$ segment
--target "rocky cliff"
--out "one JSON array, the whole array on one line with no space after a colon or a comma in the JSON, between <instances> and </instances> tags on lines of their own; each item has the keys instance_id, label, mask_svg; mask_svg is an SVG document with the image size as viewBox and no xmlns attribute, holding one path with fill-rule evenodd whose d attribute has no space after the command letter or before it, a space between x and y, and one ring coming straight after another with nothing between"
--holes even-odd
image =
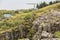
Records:
<instances>
[{"instance_id":1,"label":"rocky cliff","mask_svg":"<svg viewBox=\"0 0 60 40\"><path fill-rule=\"evenodd\" d=\"M34 24L32 28L34 31L35 29L35 33L36 33L33 38L34 40L38 40L39 38L39 40L43 38L54 38L55 37L54 33L57 31L60 31L60 9L58 10L53 11L55 10L51 10L51 11L46 13L41 16L40 16L32 23Z\"/></svg>"}]
</instances>

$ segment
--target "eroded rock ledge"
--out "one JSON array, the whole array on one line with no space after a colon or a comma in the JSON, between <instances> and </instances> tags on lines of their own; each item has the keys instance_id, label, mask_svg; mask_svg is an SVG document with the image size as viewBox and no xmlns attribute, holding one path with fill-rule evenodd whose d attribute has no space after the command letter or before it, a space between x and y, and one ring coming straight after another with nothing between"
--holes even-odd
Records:
<instances>
[{"instance_id":1,"label":"eroded rock ledge","mask_svg":"<svg viewBox=\"0 0 60 40\"><path fill-rule=\"evenodd\" d=\"M40 16L32 23L34 24L32 28L35 32L35 34L33 38L33 40L39 40L37 39L41 40L43 38L52 38L57 37L53 34L57 31L60 31L60 10L58 11L54 10L56 11L51 11L46 13L41 16Z\"/></svg>"}]
</instances>

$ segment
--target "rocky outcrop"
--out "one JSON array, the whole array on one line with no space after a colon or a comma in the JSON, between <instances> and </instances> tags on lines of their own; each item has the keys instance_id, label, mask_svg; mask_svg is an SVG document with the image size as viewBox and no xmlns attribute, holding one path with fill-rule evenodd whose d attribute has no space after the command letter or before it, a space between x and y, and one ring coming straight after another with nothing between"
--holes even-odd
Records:
<instances>
[{"instance_id":1,"label":"rocky outcrop","mask_svg":"<svg viewBox=\"0 0 60 40\"><path fill-rule=\"evenodd\" d=\"M50 38L48 37L53 38L55 36L53 35L55 31L60 31L60 11L58 11L54 10L56 11L51 11L44 14L39 17L33 22L33 26L32 29L35 30L36 33L35 34L33 38L33 40L39 40L37 39L41 40L41 38L47 38L45 37Z\"/></svg>"},{"instance_id":2,"label":"rocky outcrop","mask_svg":"<svg viewBox=\"0 0 60 40\"><path fill-rule=\"evenodd\" d=\"M19 38L23 38L24 34L23 27L23 25L20 25L19 27L15 29L11 29L10 31L5 31L7 32L0 33L0 40L18 40Z\"/></svg>"},{"instance_id":3,"label":"rocky outcrop","mask_svg":"<svg viewBox=\"0 0 60 40\"><path fill-rule=\"evenodd\" d=\"M17 39L19 35L17 31L12 30L11 32L7 32L0 34L0 40L17 40Z\"/></svg>"}]
</instances>

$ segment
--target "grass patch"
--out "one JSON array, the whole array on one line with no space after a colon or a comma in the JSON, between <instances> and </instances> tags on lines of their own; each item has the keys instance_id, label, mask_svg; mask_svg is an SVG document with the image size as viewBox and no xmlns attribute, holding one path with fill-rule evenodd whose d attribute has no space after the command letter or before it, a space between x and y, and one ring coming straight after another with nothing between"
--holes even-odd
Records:
<instances>
[{"instance_id":1,"label":"grass patch","mask_svg":"<svg viewBox=\"0 0 60 40\"><path fill-rule=\"evenodd\" d=\"M58 31L54 33L56 37L60 38L60 31Z\"/></svg>"}]
</instances>

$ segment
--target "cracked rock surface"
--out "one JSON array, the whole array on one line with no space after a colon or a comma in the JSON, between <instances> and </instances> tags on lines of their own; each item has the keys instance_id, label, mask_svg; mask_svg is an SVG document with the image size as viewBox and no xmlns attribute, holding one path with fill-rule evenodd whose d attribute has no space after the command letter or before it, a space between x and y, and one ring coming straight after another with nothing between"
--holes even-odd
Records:
<instances>
[{"instance_id":1,"label":"cracked rock surface","mask_svg":"<svg viewBox=\"0 0 60 40\"><path fill-rule=\"evenodd\" d=\"M35 34L33 38L34 40L36 39L34 38L38 38L36 40L38 40L38 39L41 40L41 38L53 38L54 36L55 31L60 31L60 11L54 10L56 11L53 11L45 13L37 18L33 23L33 25L32 29L35 30L36 33Z\"/></svg>"}]
</instances>

